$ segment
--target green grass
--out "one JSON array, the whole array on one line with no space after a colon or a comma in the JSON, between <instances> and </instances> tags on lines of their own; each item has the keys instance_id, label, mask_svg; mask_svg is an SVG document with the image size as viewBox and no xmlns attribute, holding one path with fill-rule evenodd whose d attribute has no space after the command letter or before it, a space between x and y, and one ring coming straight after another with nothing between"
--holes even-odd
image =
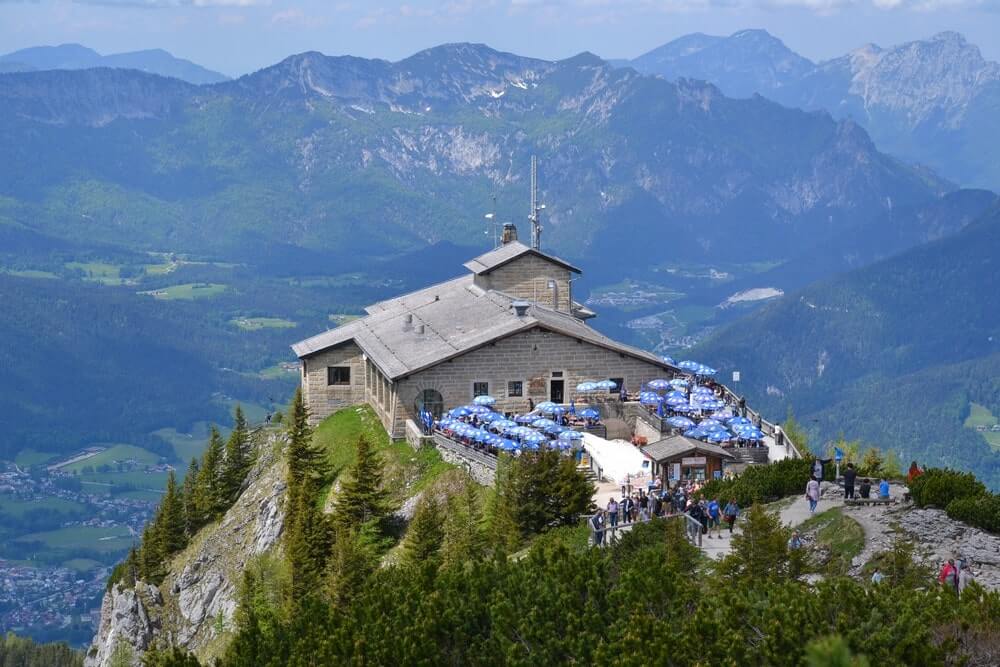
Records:
<instances>
[{"instance_id":1,"label":"green grass","mask_svg":"<svg viewBox=\"0 0 1000 667\"><path fill-rule=\"evenodd\" d=\"M345 314L330 314L328 317L329 321L339 326L359 318L359 315Z\"/></svg>"},{"instance_id":2,"label":"green grass","mask_svg":"<svg viewBox=\"0 0 1000 667\"><path fill-rule=\"evenodd\" d=\"M837 507L811 517L797 528L802 533L816 530L816 543L830 549L830 559L821 569L827 574L845 575L850 568L852 559L861 553L865 544L864 530L854 519L843 514L842 508Z\"/></svg>"},{"instance_id":3,"label":"green grass","mask_svg":"<svg viewBox=\"0 0 1000 667\"><path fill-rule=\"evenodd\" d=\"M261 378L270 380L275 379L297 378L299 372L298 368L293 368L289 370L285 368L280 364L275 364L258 372L257 376Z\"/></svg>"},{"instance_id":4,"label":"green grass","mask_svg":"<svg viewBox=\"0 0 1000 667\"><path fill-rule=\"evenodd\" d=\"M97 282L108 285L120 285L122 281L120 277L120 266L108 263L100 262L69 262L64 265L70 269L80 269L84 274L86 280Z\"/></svg>"},{"instance_id":5,"label":"green grass","mask_svg":"<svg viewBox=\"0 0 1000 667\"><path fill-rule=\"evenodd\" d=\"M14 461L17 466L24 467L44 464L60 456L59 454L39 451L31 449L24 449L17 453Z\"/></svg>"},{"instance_id":6,"label":"green grass","mask_svg":"<svg viewBox=\"0 0 1000 667\"><path fill-rule=\"evenodd\" d=\"M79 549L87 549L100 552L111 552L127 550L133 544L133 538L126 527L105 528L86 526L71 526L55 530L29 534L16 538L19 542L40 542L49 548L70 550Z\"/></svg>"},{"instance_id":7,"label":"green grass","mask_svg":"<svg viewBox=\"0 0 1000 667\"><path fill-rule=\"evenodd\" d=\"M186 465L192 458L200 457L208 443L210 432L210 426L208 422L201 421L193 424L189 432L185 433L180 431L173 427L161 428L152 433L170 444L174 452L176 460ZM224 438L228 436L228 429L221 428L220 432Z\"/></svg>"},{"instance_id":8,"label":"green grass","mask_svg":"<svg viewBox=\"0 0 1000 667\"><path fill-rule=\"evenodd\" d=\"M153 472L149 473L138 471L127 472L91 473L81 474L77 477L84 483L84 491L91 493L108 493L110 486L117 484L131 484L138 490L161 490L166 488L168 473L164 472ZM104 491L92 487L103 487Z\"/></svg>"},{"instance_id":9,"label":"green grass","mask_svg":"<svg viewBox=\"0 0 1000 667\"><path fill-rule=\"evenodd\" d=\"M159 492L138 490L140 491L130 491L117 494L115 497L154 503L158 503L163 499L163 494Z\"/></svg>"},{"instance_id":10,"label":"green grass","mask_svg":"<svg viewBox=\"0 0 1000 667\"><path fill-rule=\"evenodd\" d=\"M965 427L973 430L982 425L988 429L999 422L998 420L987 407L974 402L970 404L970 412L964 423ZM987 443L995 449L1000 450L1000 432L994 432L988 430L979 432L979 433Z\"/></svg>"},{"instance_id":11,"label":"green grass","mask_svg":"<svg viewBox=\"0 0 1000 667\"><path fill-rule=\"evenodd\" d=\"M142 448L126 444L116 444L95 455L60 468L65 472L79 471L88 466L95 469L99 466L107 464L114 466L115 461L135 460L140 464L157 464L161 458L157 455Z\"/></svg>"},{"instance_id":12,"label":"green grass","mask_svg":"<svg viewBox=\"0 0 1000 667\"><path fill-rule=\"evenodd\" d=\"M79 515L84 513L87 509L85 505L77 502L61 498L49 496L29 501L10 499L6 496L0 496L0 515L7 515L12 517L21 518L31 509L46 509L69 515Z\"/></svg>"},{"instance_id":13,"label":"green grass","mask_svg":"<svg viewBox=\"0 0 1000 667\"><path fill-rule=\"evenodd\" d=\"M355 460L357 440L364 435L380 455L384 463L384 482L393 500L400 501L424 489L445 472L455 467L441 459L436 449L426 448L416 452L406 441L392 442L373 411L367 405L342 409L321 423L314 432L314 443L326 452L334 479L351 466ZM329 489L324 489L323 496L327 493Z\"/></svg>"},{"instance_id":14,"label":"green grass","mask_svg":"<svg viewBox=\"0 0 1000 667\"><path fill-rule=\"evenodd\" d=\"M148 295L161 300L190 300L215 297L229 289L228 285L213 283L186 283L153 290L139 292L139 294Z\"/></svg>"},{"instance_id":15,"label":"green grass","mask_svg":"<svg viewBox=\"0 0 1000 667\"><path fill-rule=\"evenodd\" d=\"M293 328L298 325L293 321L281 318L271 317L252 317L250 318L239 318L230 320L230 324L244 331L257 331L263 329L276 329Z\"/></svg>"},{"instance_id":16,"label":"green grass","mask_svg":"<svg viewBox=\"0 0 1000 667\"><path fill-rule=\"evenodd\" d=\"M87 573L105 566L101 563L92 559L80 558L74 558L63 562L62 566L76 571L82 573Z\"/></svg>"},{"instance_id":17,"label":"green grass","mask_svg":"<svg viewBox=\"0 0 1000 667\"><path fill-rule=\"evenodd\" d=\"M6 269L0 269L0 273L4 273L9 275L26 278L43 279L57 279L59 276L51 272L42 270L26 269L22 270Z\"/></svg>"}]
</instances>

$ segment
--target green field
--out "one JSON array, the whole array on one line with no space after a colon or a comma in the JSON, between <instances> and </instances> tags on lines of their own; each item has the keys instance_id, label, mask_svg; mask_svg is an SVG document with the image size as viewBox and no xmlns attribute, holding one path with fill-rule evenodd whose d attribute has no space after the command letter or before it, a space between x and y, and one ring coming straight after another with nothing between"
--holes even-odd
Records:
<instances>
[{"instance_id":1,"label":"green field","mask_svg":"<svg viewBox=\"0 0 1000 667\"><path fill-rule=\"evenodd\" d=\"M78 269L83 272L86 280L96 282L107 285L118 285L122 284L122 280L120 276L120 266L102 262L69 262L64 265L70 269Z\"/></svg>"},{"instance_id":2,"label":"green field","mask_svg":"<svg viewBox=\"0 0 1000 667\"><path fill-rule=\"evenodd\" d=\"M14 541L27 542L40 542L50 548L71 550L76 549L87 549L102 552L124 551L132 545L133 539L126 527L105 528L85 526L72 526L50 531L29 534L19 537Z\"/></svg>"},{"instance_id":3,"label":"green field","mask_svg":"<svg viewBox=\"0 0 1000 667\"><path fill-rule=\"evenodd\" d=\"M144 502L159 503L163 497L163 493L154 491L136 490L138 491L130 491L121 493L116 495L116 498L123 498L142 501Z\"/></svg>"},{"instance_id":4,"label":"green field","mask_svg":"<svg viewBox=\"0 0 1000 667\"><path fill-rule=\"evenodd\" d=\"M198 422L193 425L188 433L182 432L173 427L163 428L152 433L168 442L171 446L177 460L186 464L193 458L200 457L208 442L210 430L208 422ZM228 429L219 428L224 437L228 437Z\"/></svg>"},{"instance_id":5,"label":"green field","mask_svg":"<svg viewBox=\"0 0 1000 667\"><path fill-rule=\"evenodd\" d=\"M85 492L98 494L109 493L112 485L122 485L126 484L134 486L136 490L162 490L166 488L168 473L164 472L153 472L149 473L138 471L130 472L87 473L79 475Z\"/></svg>"},{"instance_id":6,"label":"green field","mask_svg":"<svg viewBox=\"0 0 1000 667\"><path fill-rule=\"evenodd\" d=\"M68 472L75 471L80 472L86 467L96 468L105 464L114 466L116 461L136 460L139 464L151 465L159 462L160 456L142 448L126 444L116 444L95 455L60 468L60 470Z\"/></svg>"},{"instance_id":7,"label":"green field","mask_svg":"<svg viewBox=\"0 0 1000 667\"><path fill-rule=\"evenodd\" d=\"M299 372L297 368L294 368L290 370L285 369L280 364L276 364L258 372L257 376L264 379L275 379L296 378Z\"/></svg>"},{"instance_id":8,"label":"green field","mask_svg":"<svg viewBox=\"0 0 1000 667\"><path fill-rule=\"evenodd\" d=\"M41 279L55 279L59 277L56 274L48 271L28 269L21 270L9 269L0 269L0 273L3 273L19 277Z\"/></svg>"},{"instance_id":9,"label":"green field","mask_svg":"<svg viewBox=\"0 0 1000 667\"><path fill-rule=\"evenodd\" d=\"M272 317L252 317L250 318L239 318L230 320L230 324L244 331L255 331L263 329L276 329L293 328L297 326L295 322L287 319Z\"/></svg>"},{"instance_id":10,"label":"green field","mask_svg":"<svg viewBox=\"0 0 1000 667\"><path fill-rule=\"evenodd\" d=\"M215 297L229 289L227 285L214 283L186 283L153 290L139 292L139 294L149 295L161 300L190 300Z\"/></svg>"},{"instance_id":11,"label":"green field","mask_svg":"<svg viewBox=\"0 0 1000 667\"><path fill-rule=\"evenodd\" d=\"M28 510L39 509L46 509L70 515L76 515L84 513L87 509L85 505L74 501L49 496L29 501L10 499L6 496L0 495L0 515L6 515L18 518L22 518Z\"/></svg>"},{"instance_id":12,"label":"green field","mask_svg":"<svg viewBox=\"0 0 1000 667\"><path fill-rule=\"evenodd\" d=\"M974 430L980 426L984 426L988 429L997 424L998 420L987 407L977 403L970 403L970 413L964 422L964 426ZM986 442L994 448L1000 450L1000 432L995 432L988 430L979 432Z\"/></svg>"},{"instance_id":13,"label":"green field","mask_svg":"<svg viewBox=\"0 0 1000 667\"><path fill-rule=\"evenodd\" d=\"M24 467L44 464L60 456L54 453L44 452L31 449L24 449L17 453L14 461L16 465Z\"/></svg>"}]
</instances>

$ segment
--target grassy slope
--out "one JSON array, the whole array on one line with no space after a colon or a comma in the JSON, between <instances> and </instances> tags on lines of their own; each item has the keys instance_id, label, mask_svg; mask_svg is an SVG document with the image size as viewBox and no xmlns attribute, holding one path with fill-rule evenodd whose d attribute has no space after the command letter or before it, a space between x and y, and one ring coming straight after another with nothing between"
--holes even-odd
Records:
<instances>
[{"instance_id":1,"label":"grassy slope","mask_svg":"<svg viewBox=\"0 0 1000 667\"><path fill-rule=\"evenodd\" d=\"M426 448L415 452L406 441L394 442L390 440L374 412L367 406L345 408L330 416L317 427L314 434L314 442L326 451L331 467L334 480L353 464L356 452L356 443L362 435L372 443L381 456L384 464L384 482L390 497L398 503L425 489L453 466L443 461L435 449ZM324 498L330 490L324 489Z\"/></svg>"},{"instance_id":2,"label":"grassy slope","mask_svg":"<svg viewBox=\"0 0 1000 667\"><path fill-rule=\"evenodd\" d=\"M826 574L846 575L853 558L861 553L865 544L864 530L854 519L844 515L841 507L837 507L811 517L799 526L798 530L803 533L814 531L816 544L829 550L830 560L821 566L821 571Z\"/></svg>"}]
</instances>

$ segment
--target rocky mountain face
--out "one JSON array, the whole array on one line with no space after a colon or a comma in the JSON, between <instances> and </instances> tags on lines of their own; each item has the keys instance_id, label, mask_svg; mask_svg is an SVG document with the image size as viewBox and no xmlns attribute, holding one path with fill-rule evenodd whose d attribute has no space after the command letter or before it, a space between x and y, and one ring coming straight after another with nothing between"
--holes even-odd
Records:
<instances>
[{"instance_id":1,"label":"rocky mountain face","mask_svg":"<svg viewBox=\"0 0 1000 667\"><path fill-rule=\"evenodd\" d=\"M178 58L161 49L154 49L107 55L102 55L93 50L78 44L65 44L58 46L48 46L27 48L0 56L0 71L65 70L100 68L132 69L167 77L175 78L194 84L216 83L228 80L225 75L207 69L187 60ZM20 69L4 69L4 63L19 65Z\"/></svg>"},{"instance_id":2,"label":"rocky mountain face","mask_svg":"<svg viewBox=\"0 0 1000 667\"><path fill-rule=\"evenodd\" d=\"M950 32L888 48L868 44L834 60L813 64L786 48L780 41L763 32L748 40L744 31L727 38L697 35L678 39L630 62L637 70L670 78L693 77L716 83L725 93L740 96L758 93L791 107L827 111L837 118L851 118L866 128L880 148L907 160L925 164L965 186L1000 188L1000 168L989 158L1000 144L996 120L1000 102L1000 64L985 60L976 46L968 43L959 33Z\"/></svg>"},{"instance_id":3,"label":"rocky mountain face","mask_svg":"<svg viewBox=\"0 0 1000 667\"><path fill-rule=\"evenodd\" d=\"M106 667L113 664L113 655L130 655L134 665L140 665L143 652L152 647L174 645L193 652L203 661L211 660L221 652L229 632L234 628L238 592L245 568L250 561L278 547L283 528L283 501L285 489L285 469L282 452L285 437L282 433L268 432L255 441L256 462L237 501L218 522L202 529L188 547L172 559L166 579L159 587L139 581L132 589L115 583L103 599L100 626L86 657L85 666Z\"/></svg>"},{"instance_id":4,"label":"rocky mountain face","mask_svg":"<svg viewBox=\"0 0 1000 667\"><path fill-rule=\"evenodd\" d=\"M599 252L603 265L654 263L670 257L691 260L734 255L753 260L788 256L850 226L870 224L891 207L932 201L950 186L878 152L863 129L855 123L785 108L763 99L732 100L710 85L694 82L673 83L609 65L587 53L555 64L498 52L479 45L459 44L434 48L397 63L305 53L232 82L200 88L127 71L42 72L0 75L0 146L17 166L17 175L2 173L0 192L12 202L0 214L57 238L76 238L82 231L77 215L66 215L68 200L88 216L87 239L137 247L231 250L270 240L306 247L376 254L420 247L444 239L478 245L484 231L479 212L500 189L499 218L522 220L531 154L540 156L546 215L544 238L550 248L578 258ZM648 243L650 236L672 240L662 245Z\"/></svg>"}]
</instances>

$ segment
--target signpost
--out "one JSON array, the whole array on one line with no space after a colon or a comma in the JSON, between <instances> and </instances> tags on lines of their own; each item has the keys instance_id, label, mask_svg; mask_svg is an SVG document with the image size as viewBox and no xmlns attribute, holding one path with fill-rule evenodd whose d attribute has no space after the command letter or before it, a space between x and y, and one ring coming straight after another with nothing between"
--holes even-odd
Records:
<instances>
[{"instance_id":1,"label":"signpost","mask_svg":"<svg viewBox=\"0 0 1000 667\"><path fill-rule=\"evenodd\" d=\"M732 380L734 383L738 383L740 381L741 377L741 372L739 371L733 371L732 376Z\"/></svg>"}]
</instances>

